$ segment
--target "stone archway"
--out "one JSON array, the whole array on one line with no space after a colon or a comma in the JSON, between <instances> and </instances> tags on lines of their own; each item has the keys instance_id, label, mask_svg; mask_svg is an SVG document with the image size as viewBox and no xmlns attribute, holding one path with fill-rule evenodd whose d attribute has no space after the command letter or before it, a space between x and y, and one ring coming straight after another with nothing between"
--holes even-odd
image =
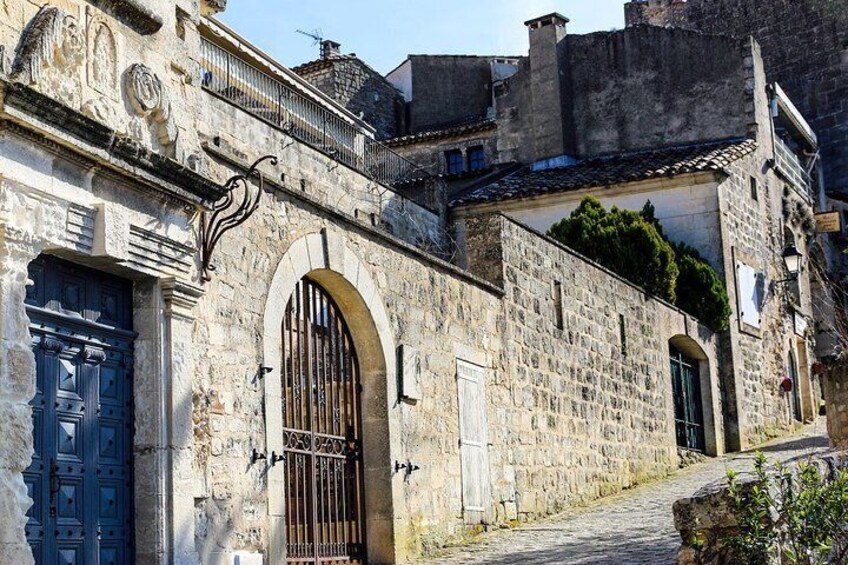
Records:
<instances>
[{"instance_id":1,"label":"stone archway","mask_svg":"<svg viewBox=\"0 0 848 565\"><path fill-rule=\"evenodd\" d=\"M709 357L698 343L692 337L684 335L676 335L669 340L669 347L679 352L697 363L697 375L699 387L700 407L703 420L704 452L709 455L718 455L722 450L720 446L716 415L716 400L714 392L717 388L713 380L714 376Z\"/></svg>"},{"instance_id":2,"label":"stone archway","mask_svg":"<svg viewBox=\"0 0 848 565\"><path fill-rule=\"evenodd\" d=\"M331 231L326 230L304 236L293 243L281 260L270 285L264 316L264 364L272 370L265 379L267 452L282 453L282 390L279 370L282 365L282 323L287 303L298 282L307 277L321 285L338 305L348 325L358 356L362 381L363 445L367 551L369 563L395 563L393 497L386 494L392 492L391 445L391 422L389 414L392 399L397 398L397 384L394 359L394 343L389 319L368 269L355 253L348 248L343 237ZM281 466L270 467L268 478L268 494L271 531L269 563L284 562L286 503L284 493L285 478Z\"/></svg>"}]
</instances>

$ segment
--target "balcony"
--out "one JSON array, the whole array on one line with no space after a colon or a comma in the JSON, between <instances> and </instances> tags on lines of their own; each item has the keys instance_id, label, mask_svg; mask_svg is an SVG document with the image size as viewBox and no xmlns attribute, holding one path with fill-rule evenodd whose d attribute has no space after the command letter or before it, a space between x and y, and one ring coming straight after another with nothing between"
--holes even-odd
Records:
<instances>
[{"instance_id":1,"label":"balcony","mask_svg":"<svg viewBox=\"0 0 848 565\"><path fill-rule=\"evenodd\" d=\"M783 140L776 136L774 136L774 145L775 168L793 187L802 197L811 201L815 201L815 193L813 189L813 181L798 157Z\"/></svg>"},{"instance_id":2,"label":"balcony","mask_svg":"<svg viewBox=\"0 0 848 565\"><path fill-rule=\"evenodd\" d=\"M431 211L437 211L440 200L440 185L436 178L374 139L363 129L277 79L203 37L201 45L202 88L226 100L283 132L362 174L374 182L388 187Z\"/></svg>"}]
</instances>

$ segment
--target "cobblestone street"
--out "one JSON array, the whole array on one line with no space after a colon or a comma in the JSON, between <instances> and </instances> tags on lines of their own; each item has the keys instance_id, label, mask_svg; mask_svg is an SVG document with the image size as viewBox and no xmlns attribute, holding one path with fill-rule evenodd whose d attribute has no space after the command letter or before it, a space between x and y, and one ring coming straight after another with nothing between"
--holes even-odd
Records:
<instances>
[{"instance_id":1,"label":"cobblestone street","mask_svg":"<svg viewBox=\"0 0 848 565\"><path fill-rule=\"evenodd\" d=\"M422 562L436 564L550 565L557 564L673 564L680 541L673 524L672 505L677 499L689 496L705 484L724 477L728 467L738 470L750 469L754 452L733 454L685 469L665 480L640 487L557 517L510 531L499 531L483 536L479 543L448 549L441 555ZM796 435L767 444L761 448L772 460L784 460L827 447L825 419L820 419L814 424L806 427Z\"/></svg>"}]
</instances>

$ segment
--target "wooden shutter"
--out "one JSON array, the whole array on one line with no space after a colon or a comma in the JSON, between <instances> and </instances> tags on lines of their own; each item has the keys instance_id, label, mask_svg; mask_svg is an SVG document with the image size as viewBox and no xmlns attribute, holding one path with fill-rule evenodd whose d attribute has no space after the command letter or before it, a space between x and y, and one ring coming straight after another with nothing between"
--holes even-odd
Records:
<instances>
[{"instance_id":1,"label":"wooden shutter","mask_svg":"<svg viewBox=\"0 0 848 565\"><path fill-rule=\"evenodd\" d=\"M463 505L466 523L473 524L485 522L486 514L490 506L490 493L488 455L488 440L486 415L485 372L483 368L463 361L457 360L457 376L460 429L460 445Z\"/></svg>"}]
</instances>

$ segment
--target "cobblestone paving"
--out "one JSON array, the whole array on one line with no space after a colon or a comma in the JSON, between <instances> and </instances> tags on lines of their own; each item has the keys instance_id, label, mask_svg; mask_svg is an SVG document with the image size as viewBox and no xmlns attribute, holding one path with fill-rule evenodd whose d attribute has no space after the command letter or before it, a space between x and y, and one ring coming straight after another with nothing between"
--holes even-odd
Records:
<instances>
[{"instance_id":1,"label":"cobblestone paving","mask_svg":"<svg viewBox=\"0 0 848 565\"><path fill-rule=\"evenodd\" d=\"M675 500L692 495L703 485L724 477L728 468L750 470L754 454L747 452L734 454L690 467L662 481L636 488L620 495L599 501L591 506L511 531L499 531L483 536L478 543L446 550L440 555L420 563L447 565L463 564L522 565L600 564L621 565L639 564L664 565L673 563L681 539L673 526L672 505ZM796 435L760 447L772 460L785 460L827 447L825 419L820 419Z\"/></svg>"}]
</instances>

